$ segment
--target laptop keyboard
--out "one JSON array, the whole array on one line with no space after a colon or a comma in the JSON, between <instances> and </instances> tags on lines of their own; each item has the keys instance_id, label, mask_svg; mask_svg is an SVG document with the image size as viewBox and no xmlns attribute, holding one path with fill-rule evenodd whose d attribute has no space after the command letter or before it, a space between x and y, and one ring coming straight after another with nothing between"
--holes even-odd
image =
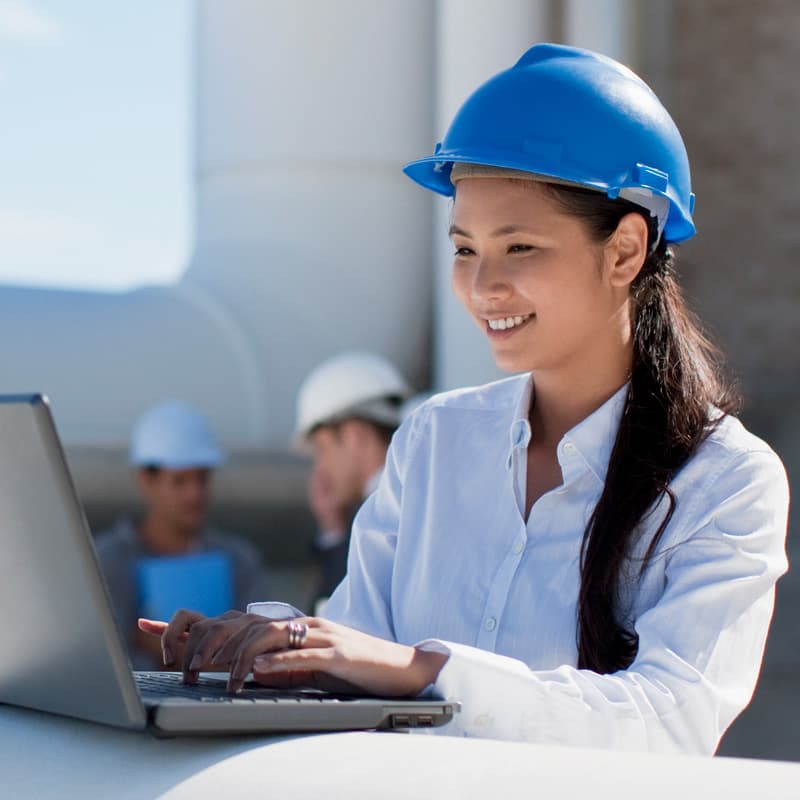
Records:
<instances>
[{"instance_id":1,"label":"laptop keyboard","mask_svg":"<svg viewBox=\"0 0 800 800\"><path fill-rule=\"evenodd\" d=\"M234 695L227 692L224 681L200 678L196 684L184 684L180 672L133 672L140 694L145 698L159 698L180 697L205 702L235 702L248 701L274 702L290 700L298 701L305 700L355 700L353 696L331 694L313 689L281 690L270 689L252 681L246 682L240 693Z\"/></svg>"}]
</instances>

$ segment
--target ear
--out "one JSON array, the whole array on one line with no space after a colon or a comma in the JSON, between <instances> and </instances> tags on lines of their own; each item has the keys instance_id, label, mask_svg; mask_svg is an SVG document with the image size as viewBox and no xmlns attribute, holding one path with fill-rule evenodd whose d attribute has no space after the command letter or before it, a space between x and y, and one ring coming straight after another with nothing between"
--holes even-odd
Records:
<instances>
[{"instance_id":1,"label":"ear","mask_svg":"<svg viewBox=\"0 0 800 800\"><path fill-rule=\"evenodd\" d=\"M605 262L608 276L612 286L619 287L626 287L630 285L639 273L647 257L648 235L648 225L644 218L641 214L633 212L623 216L605 249Z\"/></svg>"}]
</instances>

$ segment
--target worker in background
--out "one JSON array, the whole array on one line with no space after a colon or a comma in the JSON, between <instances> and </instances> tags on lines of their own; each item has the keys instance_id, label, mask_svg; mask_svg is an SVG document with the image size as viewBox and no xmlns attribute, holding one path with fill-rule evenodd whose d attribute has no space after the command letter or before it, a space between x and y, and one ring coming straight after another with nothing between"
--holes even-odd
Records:
<instances>
[{"instance_id":1,"label":"worker in background","mask_svg":"<svg viewBox=\"0 0 800 800\"><path fill-rule=\"evenodd\" d=\"M345 575L351 523L361 503L377 487L391 437L402 419L403 403L411 393L406 381L396 368L383 357L364 351L348 351L323 362L310 373L301 386L297 400L296 446L312 454L313 463L308 486L309 503L318 525L315 547L319 560L321 572L315 603L317 613Z\"/></svg>"},{"instance_id":2,"label":"worker in background","mask_svg":"<svg viewBox=\"0 0 800 800\"><path fill-rule=\"evenodd\" d=\"M225 458L206 419L190 405L169 400L152 407L143 414L134 427L130 447L130 460L135 470L135 482L144 507L141 516L125 515L97 537L96 548L119 626L124 633L135 669L161 669L161 649L135 627L138 616L156 616L181 607L203 609L245 608L248 602L267 596L268 589L259 553L253 544L240 536L209 527L208 518L213 474Z\"/></svg>"}]
</instances>

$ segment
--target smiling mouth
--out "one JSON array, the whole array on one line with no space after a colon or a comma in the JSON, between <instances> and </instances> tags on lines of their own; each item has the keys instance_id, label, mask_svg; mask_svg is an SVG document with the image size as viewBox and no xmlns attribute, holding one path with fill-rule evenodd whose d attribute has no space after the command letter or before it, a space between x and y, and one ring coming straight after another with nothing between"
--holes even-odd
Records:
<instances>
[{"instance_id":1,"label":"smiling mouth","mask_svg":"<svg viewBox=\"0 0 800 800\"><path fill-rule=\"evenodd\" d=\"M487 320L487 324L490 330L495 331L502 331L512 329L521 326L533 316L531 313L526 315L519 315L496 319Z\"/></svg>"}]
</instances>

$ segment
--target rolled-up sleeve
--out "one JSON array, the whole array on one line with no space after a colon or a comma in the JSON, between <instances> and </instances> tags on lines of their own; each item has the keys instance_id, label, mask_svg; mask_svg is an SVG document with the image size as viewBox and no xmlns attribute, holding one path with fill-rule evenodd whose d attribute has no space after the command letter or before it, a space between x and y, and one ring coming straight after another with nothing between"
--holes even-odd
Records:
<instances>
[{"instance_id":1,"label":"rolled-up sleeve","mask_svg":"<svg viewBox=\"0 0 800 800\"><path fill-rule=\"evenodd\" d=\"M634 622L639 639L639 653L629 669L606 676L568 666L546 671L531 670L524 662L444 640L426 640L416 646L450 655L433 688L438 695L460 699L463 711L447 732L507 739L643 750L713 753L724 731L750 700L756 684L773 609L775 581L786 571L785 542L789 499L786 475L780 460L770 450L732 453L708 485L696 487L701 496L683 497L694 509L695 527L672 533L657 556L664 559L663 592Z\"/></svg>"}]
</instances>

